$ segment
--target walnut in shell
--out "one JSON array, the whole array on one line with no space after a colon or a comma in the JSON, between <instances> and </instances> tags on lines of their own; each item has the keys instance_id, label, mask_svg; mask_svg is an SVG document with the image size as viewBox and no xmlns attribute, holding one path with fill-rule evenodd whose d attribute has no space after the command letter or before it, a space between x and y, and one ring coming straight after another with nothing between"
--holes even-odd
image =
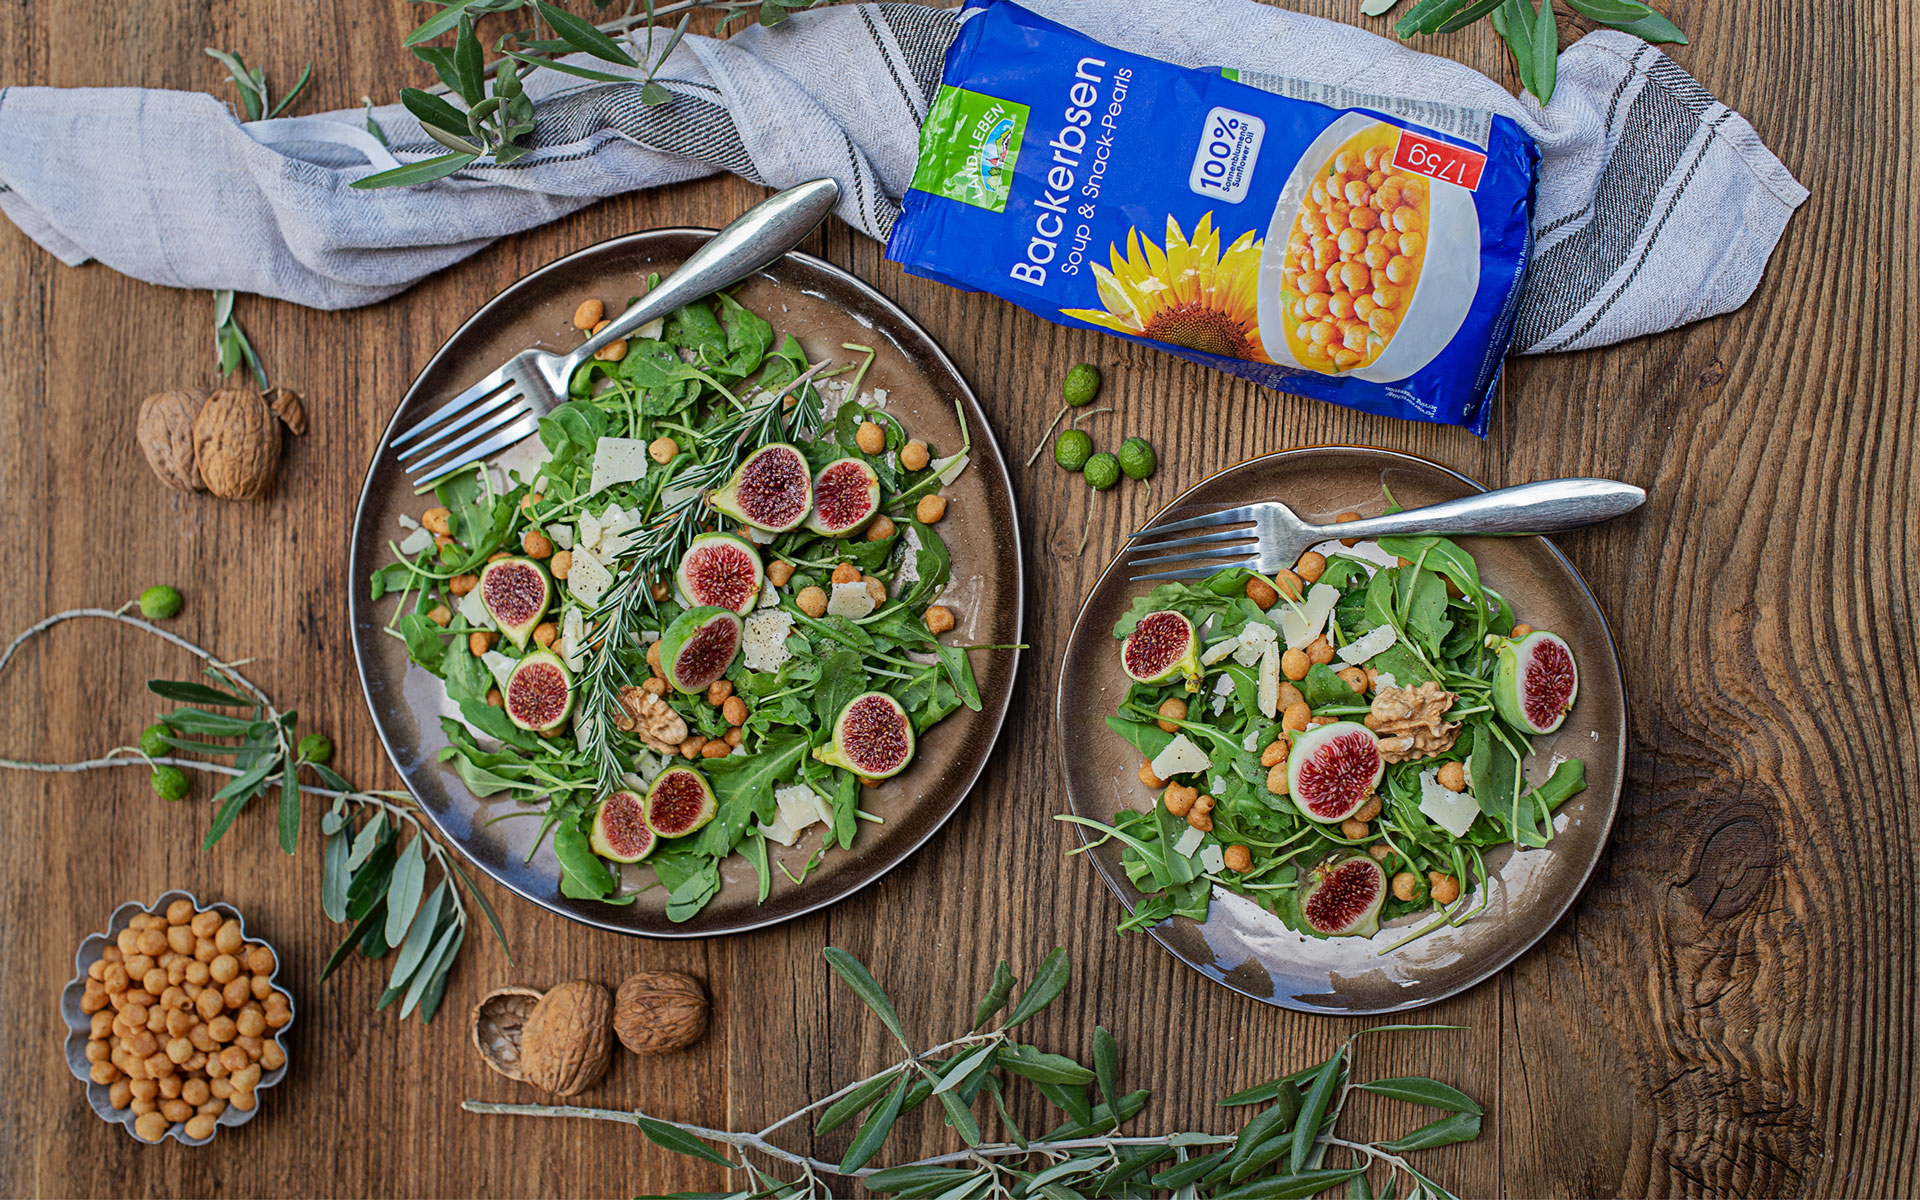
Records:
<instances>
[{"instance_id":1,"label":"walnut in shell","mask_svg":"<svg viewBox=\"0 0 1920 1200\"><path fill-rule=\"evenodd\" d=\"M614 1029L620 1041L629 1051L641 1055L665 1054L697 1042L707 1029L708 1001L700 981L680 972L639 972L621 983L615 998Z\"/></svg>"},{"instance_id":2,"label":"walnut in shell","mask_svg":"<svg viewBox=\"0 0 1920 1200\"><path fill-rule=\"evenodd\" d=\"M216 391L200 410L193 424L194 459L208 491L227 499L244 499L262 496L272 487L281 448L280 426L266 402L252 390L228 388Z\"/></svg>"},{"instance_id":3,"label":"walnut in shell","mask_svg":"<svg viewBox=\"0 0 1920 1200\"><path fill-rule=\"evenodd\" d=\"M190 492L202 491L205 487L196 464L194 433L195 420L206 401L196 393L180 390L151 394L142 402L137 419L136 436L144 455L155 473L167 487Z\"/></svg>"},{"instance_id":4,"label":"walnut in shell","mask_svg":"<svg viewBox=\"0 0 1920 1200\"><path fill-rule=\"evenodd\" d=\"M577 980L558 985L543 995L528 1016L520 1034L520 1066L526 1081L541 1089L562 1096L575 1095L596 1083L606 1071L611 1056L612 1000L605 988L591 981Z\"/></svg>"},{"instance_id":5,"label":"walnut in shell","mask_svg":"<svg viewBox=\"0 0 1920 1200\"><path fill-rule=\"evenodd\" d=\"M490 1068L514 1080L525 1080L521 1062L521 1040L525 1024L541 997L537 990L523 987L505 987L490 992L475 1006L472 1016L472 1037L477 1050Z\"/></svg>"}]
</instances>

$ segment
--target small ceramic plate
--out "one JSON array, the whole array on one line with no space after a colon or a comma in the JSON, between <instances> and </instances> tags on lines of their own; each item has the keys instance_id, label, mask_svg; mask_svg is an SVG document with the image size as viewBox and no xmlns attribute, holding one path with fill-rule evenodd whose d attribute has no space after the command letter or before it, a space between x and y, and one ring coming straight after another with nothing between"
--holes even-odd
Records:
<instances>
[{"instance_id":1,"label":"small ceramic plate","mask_svg":"<svg viewBox=\"0 0 1920 1200\"><path fill-rule=\"evenodd\" d=\"M879 878L923 844L955 812L986 764L1011 700L1018 651L977 651L971 655L984 706L976 713L962 708L925 733L908 770L862 796L862 806L885 823L862 823L854 847L833 849L809 874L803 869L820 844L817 828L790 847L771 846L775 880L768 901L757 905L757 880L752 865L737 854L722 864L722 891L694 919L677 925L665 917L665 889L653 888L625 907L572 899L559 892L560 869L548 842L527 860L540 820L494 818L533 811L506 796L476 800L438 755L447 744L438 718L455 713L438 678L409 662L402 642L384 632L396 600L368 601L368 572L392 559L389 544L403 535L399 515L418 516L432 501L415 495L388 447L393 435L524 347L566 350L579 343L570 315L589 296L617 304L643 289L649 272L667 273L709 237L709 230L663 229L616 238L551 263L509 287L464 322L414 381L374 453L354 524L349 583L351 633L365 696L388 756L443 835L493 879L525 898L586 925L655 937L702 937L768 926L831 904ZM942 601L957 614L953 643L1008 645L1021 641L1022 563L1012 487L986 415L954 365L912 318L867 284L821 259L791 253L739 286L737 300L801 342L810 359L856 360L846 342L878 351L861 390L886 389L888 412L943 453L961 445L960 410L973 438L970 466L945 493L951 504L939 528L952 553L952 577ZM632 879L650 879L651 872L627 867Z\"/></svg>"},{"instance_id":2,"label":"small ceramic plate","mask_svg":"<svg viewBox=\"0 0 1920 1200\"><path fill-rule=\"evenodd\" d=\"M115 941L137 913L163 913L175 900L186 899L200 912L211 908L237 920L247 941L267 946L274 953L275 967L270 978L277 982L283 960L272 944L247 934L244 916L227 903L203 904L189 892L174 890L161 894L150 906L131 901L115 909L105 931L87 935L75 955L76 976L62 989L61 1010L68 1031L63 1048L70 1071L84 1086L93 1111L105 1122L121 1125L132 1138L137 1117L131 1109L115 1110L109 1100L110 1086L92 1082L85 1053L91 1030L91 1017L80 1008L88 971L105 946ZM193 1146L206 1145L222 1127L240 1126L252 1120L261 1109L257 1103L253 1109L243 1110L230 1105L217 1117L215 1133L199 1139L186 1136L184 1123L173 1123L162 1137ZM255 1089L256 1095L278 1084L286 1075L291 1062L263 1073ZM291 1027L291 1022L270 1034L277 1042ZM288 998L290 1012L297 1014L290 991L279 988Z\"/></svg>"},{"instance_id":3,"label":"small ceramic plate","mask_svg":"<svg viewBox=\"0 0 1920 1200\"><path fill-rule=\"evenodd\" d=\"M1461 926L1439 930L1388 953L1382 953L1432 913L1403 918L1371 938L1314 939L1294 932L1252 901L1216 887L1206 923L1174 917L1149 931L1177 957L1218 982L1259 1000L1300 1011L1370 1016L1413 1008L1456 994L1496 973L1543 937L1574 902L1592 874L1614 818L1623 781L1627 709L1615 646L1595 599L1563 554L1543 538L1461 538L1476 559L1483 582L1509 600L1521 620L1566 638L1580 667L1580 696L1560 731L1535 741L1535 753L1525 763L1527 780L1542 783L1560 758L1585 760L1587 789L1556 810L1552 843L1544 850L1503 847L1486 855L1491 877L1486 910ZM1128 689L1111 629L1149 584L1133 583L1117 561L1106 568L1080 611L1068 644L1057 694L1060 756L1073 812L1107 823L1119 809L1147 809L1155 796L1138 781L1139 756L1104 724ZM1354 447L1316 447L1269 454L1214 475L1175 500L1153 523L1175 520L1198 509L1278 499L1306 518L1328 521L1342 511L1385 512L1388 490L1402 507L1413 508L1485 490L1470 479L1423 459L1391 451ZM1117 897L1131 910L1140 897L1122 872L1117 841L1088 851ZM1091 832L1077 825L1084 845Z\"/></svg>"}]
</instances>

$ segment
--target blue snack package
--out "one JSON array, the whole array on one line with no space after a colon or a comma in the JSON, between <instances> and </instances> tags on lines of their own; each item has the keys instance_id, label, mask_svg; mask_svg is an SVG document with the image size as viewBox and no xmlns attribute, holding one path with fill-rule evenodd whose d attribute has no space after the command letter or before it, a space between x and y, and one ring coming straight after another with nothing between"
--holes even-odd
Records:
<instances>
[{"instance_id":1,"label":"blue snack package","mask_svg":"<svg viewBox=\"0 0 1920 1200\"><path fill-rule=\"evenodd\" d=\"M1240 70L1184 68L1104 45L1006 0L969 0L920 139L917 168L886 253L912 274L1003 297L1053 323L1104 330L1271 387L1372 413L1485 430L1528 265L1537 147L1505 116L1439 103L1375 96Z\"/></svg>"}]
</instances>

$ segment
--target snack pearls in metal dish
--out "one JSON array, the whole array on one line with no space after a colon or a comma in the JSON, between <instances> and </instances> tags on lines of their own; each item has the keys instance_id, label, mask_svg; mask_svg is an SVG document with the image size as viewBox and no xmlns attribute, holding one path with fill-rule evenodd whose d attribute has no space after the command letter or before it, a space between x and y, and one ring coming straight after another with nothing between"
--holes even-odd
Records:
<instances>
[{"instance_id":1,"label":"snack pearls in metal dish","mask_svg":"<svg viewBox=\"0 0 1920 1200\"><path fill-rule=\"evenodd\" d=\"M295 1018L291 995L277 983L281 958L269 944L247 935L243 916L229 903L203 904L188 892L170 889L148 906L131 901L114 910L105 931L89 934L76 951L76 974L63 990L60 1004L67 1028L65 1055L71 1073L85 1085L89 1102L103 1121L121 1125L134 1139L153 1144L171 1137L193 1147L208 1143L222 1126L244 1125L258 1112L258 1094L284 1078L288 1064L282 1036Z\"/></svg>"}]
</instances>

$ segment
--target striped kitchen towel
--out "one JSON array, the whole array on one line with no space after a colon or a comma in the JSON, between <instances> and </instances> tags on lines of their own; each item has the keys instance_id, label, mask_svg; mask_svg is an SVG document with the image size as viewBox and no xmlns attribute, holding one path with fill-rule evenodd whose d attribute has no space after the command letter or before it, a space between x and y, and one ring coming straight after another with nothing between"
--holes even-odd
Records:
<instances>
[{"instance_id":1,"label":"striped kitchen towel","mask_svg":"<svg viewBox=\"0 0 1920 1200\"><path fill-rule=\"evenodd\" d=\"M510 165L476 167L424 187L360 191L347 185L368 173L444 152L399 105L364 113L351 111L241 124L210 95L139 89L0 88L0 212L68 264L96 259L131 276L166 286L239 289L329 310L379 301L503 236L547 222L603 197L726 170L774 188L828 175L842 183L838 216L884 240L914 171L918 132L957 26L957 12L904 3L868 3L808 11L775 28L750 27L725 41L687 36L660 75L674 102L646 107L634 83L590 83L536 71L527 86L539 105L534 151ZM1656 49L1620 32L1592 32L1562 53L1553 103L1544 109L1466 67L1349 26L1243 0L1025 0L1030 8L1109 43L1188 66L1223 65L1294 77L1305 88L1429 98L1502 112L1523 125L1542 149L1535 221L1536 253L1513 344L1522 353L1596 347L1735 309L1751 294L1790 215L1807 194L1746 123Z\"/></svg>"}]
</instances>

